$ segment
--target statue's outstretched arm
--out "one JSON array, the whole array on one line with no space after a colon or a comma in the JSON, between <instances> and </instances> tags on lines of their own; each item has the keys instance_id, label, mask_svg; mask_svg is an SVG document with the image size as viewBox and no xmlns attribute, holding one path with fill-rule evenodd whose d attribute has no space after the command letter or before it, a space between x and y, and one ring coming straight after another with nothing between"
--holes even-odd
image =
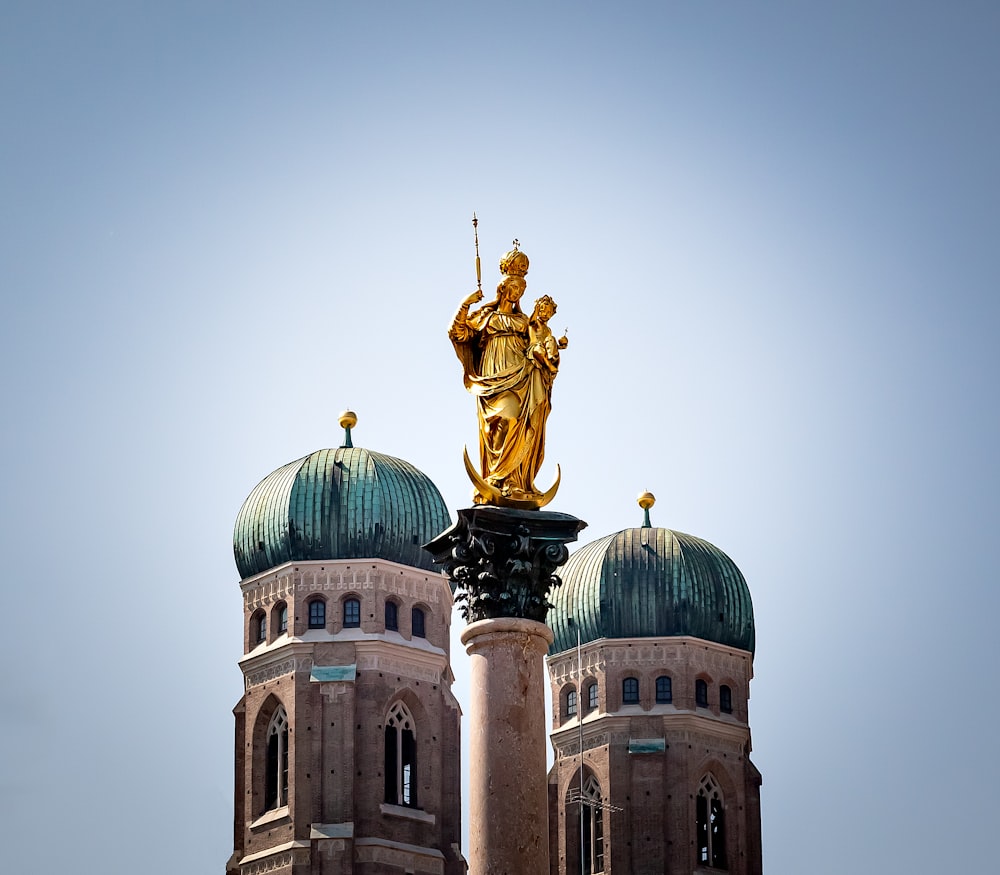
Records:
<instances>
[{"instance_id":1,"label":"statue's outstretched arm","mask_svg":"<svg viewBox=\"0 0 1000 875\"><path fill-rule=\"evenodd\" d=\"M469 309L472 304L481 301L483 297L483 293L477 290L463 300L453 320L448 333L449 338L456 342L466 342L472 339L474 331L468 324Z\"/></svg>"}]
</instances>

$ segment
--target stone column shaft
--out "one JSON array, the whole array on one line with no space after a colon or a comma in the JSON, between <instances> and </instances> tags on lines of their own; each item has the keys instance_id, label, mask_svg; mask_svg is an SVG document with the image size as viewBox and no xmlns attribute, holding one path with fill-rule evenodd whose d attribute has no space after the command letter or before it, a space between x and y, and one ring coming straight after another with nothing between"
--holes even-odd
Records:
<instances>
[{"instance_id":1,"label":"stone column shaft","mask_svg":"<svg viewBox=\"0 0 1000 875\"><path fill-rule=\"evenodd\" d=\"M494 618L471 623L460 637L471 659L472 697L470 717L470 872L476 875L547 875L549 868L546 767L546 714L544 704L544 656L554 635L543 623L520 618Z\"/></svg>"}]
</instances>

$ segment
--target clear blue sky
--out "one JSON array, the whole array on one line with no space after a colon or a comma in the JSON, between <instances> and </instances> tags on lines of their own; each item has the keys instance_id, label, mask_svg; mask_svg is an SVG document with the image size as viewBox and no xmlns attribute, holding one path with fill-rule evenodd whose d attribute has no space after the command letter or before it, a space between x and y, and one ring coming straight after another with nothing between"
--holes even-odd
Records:
<instances>
[{"instance_id":1,"label":"clear blue sky","mask_svg":"<svg viewBox=\"0 0 1000 875\"><path fill-rule=\"evenodd\" d=\"M549 423L548 463L563 466L558 508L588 520L585 541L640 522L636 494L656 492L653 522L710 539L741 565L754 596L759 641L750 713L762 788L765 872L780 875L989 870L998 815L997 546L1000 133L1000 8L993 2L714 2L509 4L8 2L0 10L0 376L4 396L2 526L6 631L0 640L4 868L47 875L84 863L111 873L221 872L232 846L232 707L240 696L241 604L231 549L232 521L251 487L279 465L339 441L338 410L357 410L356 443L406 458L434 478L452 509L469 502L460 449L475 440L473 409L444 330L457 302L474 287L470 214L478 211L486 283L514 235L532 259L527 297L551 293L570 337ZM467 701L462 649L454 650L460 697Z\"/></svg>"}]
</instances>

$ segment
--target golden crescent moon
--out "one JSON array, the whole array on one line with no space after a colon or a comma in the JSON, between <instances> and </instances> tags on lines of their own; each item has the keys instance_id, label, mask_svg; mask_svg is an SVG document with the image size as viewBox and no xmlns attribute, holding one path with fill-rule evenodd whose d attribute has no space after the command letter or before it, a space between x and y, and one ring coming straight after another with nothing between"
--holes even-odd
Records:
<instances>
[{"instance_id":1,"label":"golden crescent moon","mask_svg":"<svg viewBox=\"0 0 1000 875\"><path fill-rule=\"evenodd\" d=\"M471 461L466 447L464 451L464 462L467 473L479 496L484 499L484 503L497 506L528 510L540 509L552 501L557 493L561 480L561 472L560 465L556 464L556 475L553 484L546 492L529 499L512 499L503 495L499 489L486 481L475 468Z\"/></svg>"}]
</instances>

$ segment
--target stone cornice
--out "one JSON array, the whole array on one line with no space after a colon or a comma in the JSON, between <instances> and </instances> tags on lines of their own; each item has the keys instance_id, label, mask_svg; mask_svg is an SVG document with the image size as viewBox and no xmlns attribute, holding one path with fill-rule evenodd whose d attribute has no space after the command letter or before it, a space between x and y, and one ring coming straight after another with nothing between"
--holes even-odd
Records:
<instances>
[{"instance_id":1,"label":"stone cornice","mask_svg":"<svg viewBox=\"0 0 1000 875\"><path fill-rule=\"evenodd\" d=\"M700 709L698 712L676 711L672 714L643 712L639 717L658 716L662 718L663 737L668 745L680 741L691 742L695 740L726 748L735 752L741 752L749 738L749 727L745 724L723 719ZM618 714L602 714L590 720L584 720L584 751L606 745L627 744L635 735L631 728L633 716L625 716ZM570 756L576 756L579 751L579 726L574 722L551 732L550 739L556 755L556 760ZM643 738L650 737L648 722L644 722Z\"/></svg>"},{"instance_id":2,"label":"stone cornice","mask_svg":"<svg viewBox=\"0 0 1000 875\"><path fill-rule=\"evenodd\" d=\"M420 569L383 559L372 558L343 560L318 560L286 563L240 582L246 608L254 607L273 597L290 595L293 590L312 592L362 590L371 587L372 572L382 577L384 583L390 580L401 579L410 587L414 583L428 584L426 600L436 604L443 601L451 602L450 586L443 574ZM395 592L396 588L388 587L386 591Z\"/></svg>"},{"instance_id":3,"label":"stone cornice","mask_svg":"<svg viewBox=\"0 0 1000 875\"><path fill-rule=\"evenodd\" d=\"M702 658L698 661L741 677L744 671L751 679L753 655L748 651L689 636L646 638L600 639L583 645L581 649L584 677L607 670L611 666L665 667L695 660L696 655ZM578 679L576 648L547 657L549 676L554 686Z\"/></svg>"}]
</instances>

